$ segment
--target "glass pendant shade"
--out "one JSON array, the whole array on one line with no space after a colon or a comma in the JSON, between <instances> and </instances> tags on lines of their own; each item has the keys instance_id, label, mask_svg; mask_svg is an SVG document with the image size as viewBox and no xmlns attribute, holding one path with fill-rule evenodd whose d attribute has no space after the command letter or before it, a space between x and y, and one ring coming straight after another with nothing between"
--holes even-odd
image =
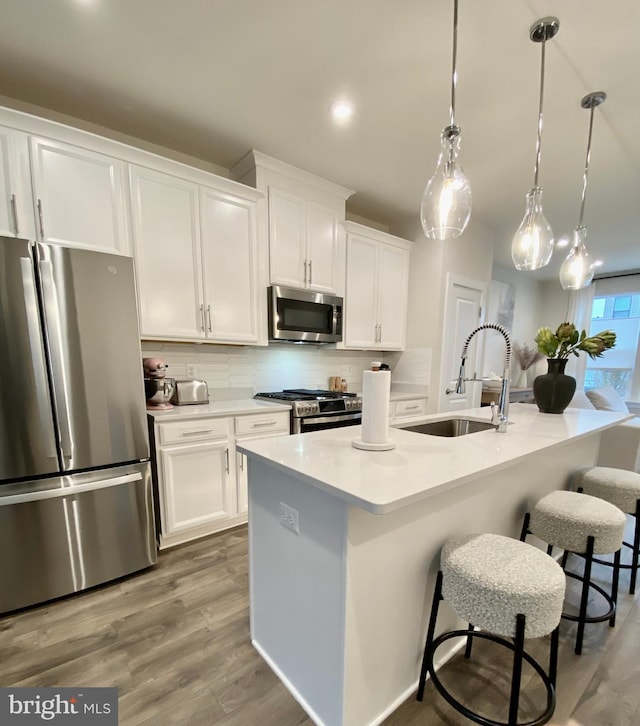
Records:
<instances>
[{"instance_id":1,"label":"glass pendant shade","mask_svg":"<svg viewBox=\"0 0 640 726\"><path fill-rule=\"evenodd\" d=\"M513 238L511 251L514 265L518 270L537 270L547 265L551 258L554 247L554 241L553 232L543 213L542 204L542 188L533 186L526 195L526 207L524 217Z\"/></svg>"},{"instance_id":2,"label":"glass pendant shade","mask_svg":"<svg viewBox=\"0 0 640 726\"><path fill-rule=\"evenodd\" d=\"M559 277L563 290L579 290L589 286L593 279L595 270L592 258L589 254L585 244L587 232L586 226L582 225L574 229L574 240L572 249L560 267Z\"/></svg>"},{"instance_id":3,"label":"glass pendant shade","mask_svg":"<svg viewBox=\"0 0 640 726\"><path fill-rule=\"evenodd\" d=\"M427 184L422 197L420 214L423 231L428 238L438 240L446 240L455 238L461 235L467 226L471 214L472 198L470 182L457 160L460 146L461 133L459 127L449 126L443 130L441 137L441 150L437 165L436 171Z\"/></svg>"}]
</instances>

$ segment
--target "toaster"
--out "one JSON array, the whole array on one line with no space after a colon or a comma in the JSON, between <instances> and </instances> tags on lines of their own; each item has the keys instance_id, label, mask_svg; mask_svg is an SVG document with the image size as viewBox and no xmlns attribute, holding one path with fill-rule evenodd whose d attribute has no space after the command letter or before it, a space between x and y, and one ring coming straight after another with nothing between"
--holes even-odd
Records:
<instances>
[{"instance_id":1,"label":"toaster","mask_svg":"<svg viewBox=\"0 0 640 726\"><path fill-rule=\"evenodd\" d=\"M207 382L203 380L187 379L185 380L175 380L175 389L171 401L175 405L207 404L209 402Z\"/></svg>"}]
</instances>

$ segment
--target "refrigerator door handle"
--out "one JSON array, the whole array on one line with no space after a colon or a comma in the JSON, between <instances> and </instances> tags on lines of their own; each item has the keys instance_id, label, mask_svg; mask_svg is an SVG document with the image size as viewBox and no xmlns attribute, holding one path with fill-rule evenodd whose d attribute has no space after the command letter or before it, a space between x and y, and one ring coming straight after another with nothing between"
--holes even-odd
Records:
<instances>
[{"instance_id":1,"label":"refrigerator door handle","mask_svg":"<svg viewBox=\"0 0 640 726\"><path fill-rule=\"evenodd\" d=\"M62 352L63 348L61 328L59 316L59 305L55 288L51 261L41 258L40 263L41 278L48 335L48 346L51 359L55 409L58 417L62 452L64 459L72 459L73 445L71 434L68 390L71 388L66 379L66 374Z\"/></svg>"},{"instance_id":2,"label":"refrigerator door handle","mask_svg":"<svg viewBox=\"0 0 640 726\"><path fill-rule=\"evenodd\" d=\"M57 459L57 451L54 438L51 434L51 420L47 415L50 408L50 401L48 387L46 383L47 378L45 361L42 348L37 298L35 286L33 263L32 259L24 257L20 261L23 290L31 355L31 363L33 370L38 412L45 457L49 459Z\"/></svg>"},{"instance_id":3,"label":"refrigerator door handle","mask_svg":"<svg viewBox=\"0 0 640 726\"><path fill-rule=\"evenodd\" d=\"M59 498L79 494L84 492L93 491L142 480L142 474L138 472L130 474L66 487L60 487L11 495L0 496L0 507L48 499Z\"/></svg>"}]
</instances>

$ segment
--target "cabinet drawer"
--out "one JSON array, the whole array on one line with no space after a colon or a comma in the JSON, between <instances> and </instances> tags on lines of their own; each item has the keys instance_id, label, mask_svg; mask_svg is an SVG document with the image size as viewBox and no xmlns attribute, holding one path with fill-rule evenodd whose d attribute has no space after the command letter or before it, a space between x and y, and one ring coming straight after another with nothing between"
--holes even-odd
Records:
<instances>
[{"instance_id":1,"label":"cabinet drawer","mask_svg":"<svg viewBox=\"0 0 640 726\"><path fill-rule=\"evenodd\" d=\"M228 437L230 430L230 418L208 418L206 419L194 419L187 421L177 421L158 424L158 437L160 445L179 443L187 443L191 441L205 440Z\"/></svg>"},{"instance_id":2,"label":"cabinet drawer","mask_svg":"<svg viewBox=\"0 0 640 726\"><path fill-rule=\"evenodd\" d=\"M395 418L403 418L424 415L426 410L426 399L420 399L416 400L395 401Z\"/></svg>"},{"instance_id":3,"label":"cabinet drawer","mask_svg":"<svg viewBox=\"0 0 640 726\"><path fill-rule=\"evenodd\" d=\"M248 435L279 433L284 432L289 434L290 422L290 417L288 412L273 412L275 413L235 417L235 433L238 435Z\"/></svg>"}]
</instances>

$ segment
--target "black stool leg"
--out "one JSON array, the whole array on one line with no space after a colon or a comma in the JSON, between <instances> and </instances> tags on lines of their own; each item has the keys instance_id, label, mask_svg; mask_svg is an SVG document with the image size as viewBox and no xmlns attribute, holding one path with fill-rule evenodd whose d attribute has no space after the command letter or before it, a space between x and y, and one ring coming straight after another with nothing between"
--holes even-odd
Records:
<instances>
[{"instance_id":1,"label":"black stool leg","mask_svg":"<svg viewBox=\"0 0 640 726\"><path fill-rule=\"evenodd\" d=\"M613 607L613 612L609 621L610 628L615 626L617 606L617 601L621 555L621 549L615 553L614 557L612 583L611 596Z\"/></svg>"},{"instance_id":2,"label":"black stool leg","mask_svg":"<svg viewBox=\"0 0 640 726\"><path fill-rule=\"evenodd\" d=\"M556 687L557 671L558 650L559 644L559 624L551 635L549 666L549 679L554 688Z\"/></svg>"},{"instance_id":3,"label":"black stool leg","mask_svg":"<svg viewBox=\"0 0 640 726\"><path fill-rule=\"evenodd\" d=\"M551 556L553 551L553 545L548 543L546 552L548 556Z\"/></svg>"},{"instance_id":4,"label":"black stool leg","mask_svg":"<svg viewBox=\"0 0 640 726\"><path fill-rule=\"evenodd\" d=\"M635 594L635 590L638 566L639 553L640 549L640 499L636 501L635 524L634 544L633 546L632 561L630 585L630 594Z\"/></svg>"},{"instance_id":5,"label":"black stool leg","mask_svg":"<svg viewBox=\"0 0 640 726\"><path fill-rule=\"evenodd\" d=\"M472 637L468 636L466 640L466 645L464 655L465 658L468 659L470 658L471 654L473 639ZM468 625L468 632L474 632L474 626L470 623Z\"/></svg>"},{"instance_id":6,"label":"black stool leg","mask_svg":"<svg viewBox=\"0 0 640 726\"><path fill-rule=\"evenodd\" d=\"M513 666L509 715L508 726L517 726L518 711L522 669L522 664L524 648L525 618L521 613L516 616L516 635L514 641L514 647Z\"/></svg>"},{"instance_id":7,"label":"black stool leg","mask_svg":"<svg viewBox=\"0 0 640 726\"><path fill-rule=\"evenodd\" d=\"M530 513L527 512L524 517L522 531L521 529L520 541L525 541L526 537L529 532Z\"/></svg>"},{"instance_id":8,"label":"black stool leg","mask_svg":"<svg viewBox=\"0 0 640 726\"><path fill-rule=\"evenodd\" d=\"M594 547L594 537L590 535L587 539L587 550L585 554L585 565L583 577L583 583L578 624L575 652L579 656L581 653L584 633L590 582Z\"/></svg>"},{"instance_id":9,"label":"black stool leg","mask_svg":"<svg viewBox=\"0 0 640 726\"><path fill-rule=\"evenodd\" d=\"M568 550L565 550L562 557L561 564L562 569L565 570L569 552Z\"/></svg>"},{"instance_id":10,"label":"black stool leg","mask_svg":"<svg viewBox=\"0 0 640 726\"><path fill-rule=\"evenodd\" d=\"M442 600L442 580L443 578L442 571L439 571L437 577L433 598L431 611L428 629L422 663L417 698L418 702L423 700L425 685L431 648L433 640L440 600Z\"/></svg>"}]
</instances>

